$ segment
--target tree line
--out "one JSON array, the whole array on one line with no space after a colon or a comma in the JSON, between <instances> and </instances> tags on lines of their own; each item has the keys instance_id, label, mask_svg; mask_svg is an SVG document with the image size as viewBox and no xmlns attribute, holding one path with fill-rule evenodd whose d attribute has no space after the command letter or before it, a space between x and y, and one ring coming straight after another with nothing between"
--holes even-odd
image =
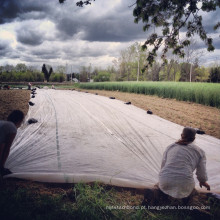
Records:
<instances>
[{"instance_id":1,"label":"tree line","mask_svg":"<svg viewBox=\"0 0 220 220\"><path fill-rule=\"evenodd\" d=\"M148 52L147 50L143 50L140 43L136 42L125 49L120 51L120 54L118 58L113 60L113 64L107 68L91 67L91 65L81 67L78 73L65 74L66 72L66 67L61 65L56 67L54 72L52 66L45 64L42 65L41 71L31 66L20 63L15 66L11 65L0 66L0 82L7 82L11 81L18 82L42 82L46 81L57 82L69 81L73 80L76 82L88 82L92 81L96 82L113 81L166 81L199 82L212 82L216 83L220 82L220 65L216 63L209 67L207 67L200 65L201 61L200 59L203 55L201 51L199 52L192 46L188 47L185 51L186 56L183 60L177 56L171 55L167 63L157 60L153 62L152 66L146 67ZM192 39L192 45L195 44Z\"/></svg>"},{"instance_id":2,"label":"tree line","mask_svg":"<svg viewBox=\"0 0 220 220\"><path fill-rule=\"evenodd\" d=\"M200 58L202 57L203 53L196 50L191 46L186 49L185 52L186 55L184 59L171 55L171 57L166 64L159 60L154 61L151 66L146 67L147 61L148 51L142 49L141 44L136 42L127 48L121 51L119 58L113 60L113 65L109 66L105 69L96 67L92 72L90 67L82 67L79 76L79 80L85 82L91 79L96 82L111 81L171 81L194 82L220 82L220 65L216 63L209 67L207 67L200 65Z\"/></svg>"},{"instance_id":3,"label":"tree line","mask_svg":"<svg viewBox=\"0 0 220 220\"><path fill-rule=\"evenodd\" d=\"M44 64L42 67L42 71L38 70L38 69L32 66L26 66L28 65L22 63L18 63L16 66L10 65L0 66L0 81L3 82L43 82L47 81L56 82L62 82L65 80L65 76L64 71L65 73L65 67L61 66L57 67L55 73L53 70L51 66L47 65ZM47 71L46 73L47 69L49 74L50 71L50 75L48 78ZM44 68L44 73L43 70L43 66Z\"/></svg>"}]
</instances>

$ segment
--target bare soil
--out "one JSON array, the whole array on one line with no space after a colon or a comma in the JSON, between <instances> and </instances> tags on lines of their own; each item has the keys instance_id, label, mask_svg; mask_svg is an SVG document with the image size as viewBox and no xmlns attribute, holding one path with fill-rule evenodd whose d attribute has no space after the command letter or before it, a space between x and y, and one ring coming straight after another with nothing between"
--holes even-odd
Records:
<instances>
[{"instance_id":1,"label":"bare soil","mask_svg":"<svg viewBox=\"0 0 220 220\"><path fill-rule=\"evenodd\" d=\"M11 111L15 110L19 110L23 111L25 115L27 114L29 106L28 101L29 103L30 97L30 90L0 90L0 120L6 120Z\"/></svg>"}]
</instances>

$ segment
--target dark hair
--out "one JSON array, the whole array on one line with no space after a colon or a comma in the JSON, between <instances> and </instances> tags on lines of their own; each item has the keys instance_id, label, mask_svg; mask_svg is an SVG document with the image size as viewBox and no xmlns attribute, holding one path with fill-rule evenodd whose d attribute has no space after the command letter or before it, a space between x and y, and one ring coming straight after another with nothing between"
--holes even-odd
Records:
<instances>
[{"instance_id":1,"label":"dark hair","mask_svg":"<svg viewBox=\"0 0 220 220\"><path fill-rule=\"evenodd\" d=\"M16 124L23 121L24 117L24 113L22 111L18 110L13 110L9 115L8 114L7 121L10 121L14 123L15 124Z\"/></svg>"},{"instance_id":2,"label":"dark hair","mask_svg":"<svg viewBox=\"0 0 220 220\"><path fill-rule=\"evenodd\" d=\"M190 127L185 127L182 132L182 138L178 141L176 143L184 145L186 145L194 141L195 140L196 130Z\"/></svg>"}]
</instances>

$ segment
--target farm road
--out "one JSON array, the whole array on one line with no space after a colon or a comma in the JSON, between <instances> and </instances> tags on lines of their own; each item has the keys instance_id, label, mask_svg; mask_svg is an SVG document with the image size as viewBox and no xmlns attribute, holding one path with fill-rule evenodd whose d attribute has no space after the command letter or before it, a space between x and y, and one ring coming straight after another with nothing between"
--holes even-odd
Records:
<instances>
[{"instance_id":1,"label":"farm road","mask_svg":"<svg viewBox=\"0 0 220 220\"><path fill-rule=\"evenodd\" d=\"M162 155L165 148L179 138L183 127L153 115L149 115L143 110L131 105L125 105L122 101L109 99L109 98L92 94L65 90L39 90L38 88L36 98L31 100L36 104L29 108L27 118L36 118L38 123L29 125L25 123L19 130L8 160L6 166L15 173L10 177L18 177L26 179L49 182L77 182L81 181L88 182L97 180L114 185L140 188L143 187L150 187L156 183L161 161ZM196 143L206 152L208 164L209 183L211 184L213 190L220 192L220 162L217 156L220 152L220 140L207 135L202 136L197 136Z\"/></svg>"}]
</instances>

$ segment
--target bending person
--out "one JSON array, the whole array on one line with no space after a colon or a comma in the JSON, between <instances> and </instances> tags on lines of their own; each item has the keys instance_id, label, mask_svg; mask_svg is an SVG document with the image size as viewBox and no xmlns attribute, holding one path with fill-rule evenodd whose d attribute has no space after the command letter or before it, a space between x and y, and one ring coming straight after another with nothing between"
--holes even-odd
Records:
<instances>
[{"instance_id":1,"label":"bending person","mask_svg":"<svg viewBox=\"0 0 220 220\"><path fill-rule=\"evenodd\" d=\"M17 128L20 127L21 124L24 118L24 114L22 111L18 110L13 110L9 115L7 119L7 121L0 120L0 172L1 176L3 176L11 173L11 171L5 168L4 167L6 161L8 157L12 144L17 133Z\"/></svg>"},{"instance_id":2,"label":"bending person","mask_svg":"<svg viewBox=\"0 0 220 220\"><path fill-rule=\"evenodd\" d=\"M196 174L199 181L200 187L204 186L207 190L210 190L210 186L206 181L208 180L207 176L206 167L206 159L205 152L199 147L192 143L195 139L196 133L195 129L187 127L182 130L181 139L175 143L168 146L164 153L162 160L161 169L159 176L159 189L164 193L174 198L178 198L179 199L184 198L188 198L193 191L195 186L195 182L193 177L193 173L196 168Z\"/></svg>"}]
</instances>

